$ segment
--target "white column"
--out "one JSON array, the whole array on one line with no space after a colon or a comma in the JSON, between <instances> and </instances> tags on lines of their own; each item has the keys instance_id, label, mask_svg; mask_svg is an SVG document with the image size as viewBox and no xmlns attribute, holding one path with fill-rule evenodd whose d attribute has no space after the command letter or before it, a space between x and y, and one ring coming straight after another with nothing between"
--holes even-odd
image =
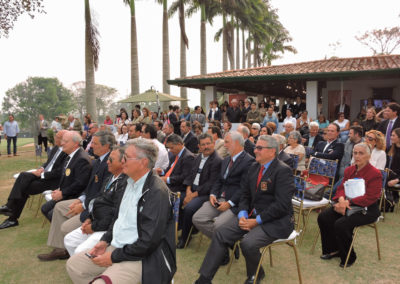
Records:
<instances>
[{"instance_id":1,"label":"white column","mask_svg":"<svg viewBox=\"0 0 400 284\"><path fill-rule=\"evenodd\" d=\"M216 88L213 86L206 86L205 89L205 106L202 107L206 108L204 110L207 115L208 115L210 109L209 108L209 102L215 100L216 98Z\"/></svg>"},{"instance_id":2,"label":"white column","mask_svg":"<svg viewBox=\"0 0 400 284\"><path fill-rule=\"evenodd\" d=\"M314 120L316 120L318 116L318 82L316 81L307 81L306 84L306 108L308 112L308 116Z\"/></svg>"}]
</instances>

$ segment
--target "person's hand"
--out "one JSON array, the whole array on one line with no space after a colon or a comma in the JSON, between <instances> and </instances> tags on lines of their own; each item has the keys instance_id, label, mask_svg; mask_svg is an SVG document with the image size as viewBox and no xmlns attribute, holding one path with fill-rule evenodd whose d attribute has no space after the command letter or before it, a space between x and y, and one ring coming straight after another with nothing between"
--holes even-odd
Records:
<instances>
[{"instance_id":1,"label":"person's hand","mask_svg":"<svg viewBox=\"0 0 400 284\"><path fill-rule=\"evenodd\" d=\"M257 220L255 219L245 219L243 216L239 221L239 226L242 230L249 231L258 225Z\"/></svg>"},{"instance_id":2,"label":"person's hand","mask_svg":"<svg viewBox=\"0 0 400 284\"><path fill-rule=\"evenodd\" d=\"M106 252L101 255L97 256L92 259L92 262L97 265L103 267L108 267L112 265L111 252Z\"/></svg>"},{"instance_id":3,"label":"person's hand","mask_svg":"<svg viewBox=\"0 0 400 284\"><path fill-rule=\"evenodd\" d=\"M342 215L345 215L346 211L346 209L351 209L349 201L344 199L345 198L340 198L338 203L334 205L334 210L338 213Z\"/></svg>"},{"instance_id":4,"label":"person's hand","mask_svg":"<svg viewBox=\"0 0 400 284\"><path fill-rule=\"evenodd\" d=\"M52 190L51 196L54 201L58 201L62 199L63 198L62 193L62 191L58 189L53 191Z\"/></svg>"},{"instance_id":5,"label":"person's hand","mask_svg":"<svg viewBox=\"0 0 400 284\"><path fill-rule=\"evenodd\" d=\"M222 212L223 212L231 208L231 204L230 206L229 202L221 202L219 207L217 209Z\"/></svg>"},{"instance_id":6,"label":"person's hand","mask_svg":"<svg viewBox=\"0 0 400 284\"><path fill-rule=\"evenodd\" d=\"M251 136L247 139L254 143L254 138Z\"/></svg>"},{"instance_id":7,"label":"person's hand","mask_svg":"<svg viewBox=\"0 0 400 284\"><path fill-rule=\"evenodd\" d=\"M399 179L396 179L388 181L388 186L390 187L394 187L398 182L399 184Z\"/></svg>"},{"instance_id":8,"label":"person's hand","mask_svg":"<svg viewBox=\"0 0 400 284\"><path fill-rule=\"evenodd\" d=\"M7 139L7 135L5 133L4 135L5 139Z\"/></svg>"},{"instance_id":9,"label":"person's hand","mask_svg":"<svg viewBox=\"0 0 400 284\"><path fill-rule=\"evenodd\" d=\"M83 234L92 234L95 232L92 230L92 226L91 223L86 223L86 224L84 223L81 228Z\"/></svg>"},{"instance_id":10,"label":"person's hand","mask_svg":"<svg viewBox=\"0 0 400 284\"><path fill-rule=\"evenodd\" d=\"M77 202L74 206L70 207L70 209L66 214L66 216L74 216L78 214L79 214L84 211L83 205L80 201L78 204Z\"/></svg>"},{"instance_id":11,"label":"person's hand","mask_svg":"<svg viewBox=\"0 0 400 284\"><path fill-rule=\"evenodd\" d=\"M218 202L215 196L214 195L210 195L210 196L209 200L212 206L214 207L217 205L214 203L218 203Z\"/></svg>"},{"instance_id":12,"label":"person's hand","mask_svg":"<svg viewBox=\"0 0 400 284\"><path fill-rule=\"evenodd\" d=\"M161 175L163 170L160 168L156 168L155 170L158 175Z\"/></svg>"},{"instance_id":13,"label":"person's hand","mask_svg":"<svg viewBox=\"0 0 400 284\"><path fill-rule=\"evenodd\" d=\"M95 256L99 256L105 253L106 249L108 246L108 244L104 241L99 241L89 252L89 254Z\"/></svg>"},{"instance_id":14,"label":"person's hand","mask_svg":"<svg viewBox=\"0 0 400 284\"><path fill-rule=\"evenodd\" d=\"M38 177L40 177L41 173L45 172L44 171L44 169L42 168L40 168L32 172L31 173Z\"/></svg>"}]
</instances>

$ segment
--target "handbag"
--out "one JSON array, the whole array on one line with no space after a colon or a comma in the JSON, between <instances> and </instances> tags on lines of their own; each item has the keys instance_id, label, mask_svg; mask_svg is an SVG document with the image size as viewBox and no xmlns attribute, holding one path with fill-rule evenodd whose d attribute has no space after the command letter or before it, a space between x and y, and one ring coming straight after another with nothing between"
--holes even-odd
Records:
<instances>
[{"instance_id":1,"label":"handbag","mask_svg":"<svg viewBox=\"0 0 400 284\"><path fill-rule=\"evenodd\" d=\"M323 197L325 191L325 187L329 184L329 179L323 176L312 174L310 174L306 181L304 194L304 198L307 199L314 201L320 201L324 198Z\"/></svg>"},{"instance_id":2,"label":"handbag","mask_svg":"<svg viewBox=\"0 0 400 284\"><path fill-rule=\"evenodd\" d=\"M349 207L351 207L351 209L346 208L346 216L350 216L356 213L361 212L365 215L367 210L367 209L368 208L359 206L353 205Z\"/></svg>"}]
</instances>

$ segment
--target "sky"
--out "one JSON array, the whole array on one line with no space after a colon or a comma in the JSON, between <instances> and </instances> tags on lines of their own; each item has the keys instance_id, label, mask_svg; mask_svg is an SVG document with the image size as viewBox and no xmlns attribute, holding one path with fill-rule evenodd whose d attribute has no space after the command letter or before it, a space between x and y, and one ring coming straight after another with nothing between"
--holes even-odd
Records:
<instances>
[{"instance_id":1,"label":"sky","mask_svg":"<svg viewBox=\"0 0 400 284\"><path fill-rule=\"evenodd\" d=\"M72 0L45 0L44 5L47 13L38 15L33 19L27 16L20 17L8 38L0 38L0 103L7 90L33 76L57 77L66 87L70 87L72 83L85 80L84 53L84 1ZM281 59L273 61L273 65L292 63L323 59L330 56L347 57L370 56L372 52L356 40L355 36L363 33L368 30L400 25L400 6L398 0L338 0L334 1L308 0L271 0L272 6L277 9L280 20L289 32L293 39L291 43L297 50L297 54L285 53ZM130 9L121 1L97 0L91 2L93 14L97 22L100 35L100 55L99 68L95 75L96 83L116 88L119 94L116 100L128 97L130 90ZM157 91L162 91L162 7L153 0L136 0L136 16L139 56L140 91L143 92L153 86ZM200 14L198 13L186 20L186 27L189 40L189 48L187 52L187 76L200 74ZM207 25L207 73L222 71L222 42L214 42L214 35L222 24L222 18L215 18L213 26ZM178 17L174 16L169 21L170 70L171 79L179 78L179 54L180 46ZM199 90L188 88L189 106L199 105ZM171 86L171 94L179 96L179 88ZM334 42L341 42L337 48L331 47Z\"/></svg>"}]
</instances>

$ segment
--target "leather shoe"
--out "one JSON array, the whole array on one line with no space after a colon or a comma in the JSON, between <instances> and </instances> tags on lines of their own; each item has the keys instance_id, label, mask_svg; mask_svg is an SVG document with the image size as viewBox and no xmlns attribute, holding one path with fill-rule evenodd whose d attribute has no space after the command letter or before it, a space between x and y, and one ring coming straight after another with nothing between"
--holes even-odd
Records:
<instances>
[{"instance_id":1,"label":"leather shoe","mask_svg":"<svg viewBox=\"0 0 400 284\"><path fill-rule=\"evenodd\" d=\"M239 259L240 255L239 246L236 246L235 251L234 249L234 253L235 259Z\"/></svg>"},{"instance_id":2,"label":"leather shoe","mask_svg":"<svg viewBox=\"0 0 400 284\"><path fill-rule=\"evenodd\" d=\"M194 282L192 283L195 284L212 284L212 282L203 276L201 274L200 277Z\"/></svg>"},{"instance_id":3,"label":"leather shoe","mask_svg":"<svg viewBox=\"0 0 400 284\"><path fill-rule=\"evenodd\" d=\"M12 211L12 210L5 205L1 206L0 207L0 214L2 214L6 215L13 212Z\"/></svg>"},{"instance_id":4,"label":"leather shoe","mask_svg":"<svg viewBox=\"0 0 400 284\"><path fill-rule=\"evenodd\" d=\"M227 265L230 261L230 256L228 248L225 253L224 258L221 263L220 265L223 266Z\"/></svg>"},{"instance_id":5,"label":"leather shoe","mask_svg":"<svg viewBox=\"0 0 400 284\"><path fill-rule=\"evenodd\" d=\"M324 254L319 257L324 260L329 260L335 257L339 257L339 255L340 257L339 252L337 252L333 254Z\"/></svg>"},{"instance_id":6,"label":"leather shoe","mask_svg":"<svg viewBox=\"0 0 400 284\"><path fill-rule=\"evenodd\" d=\"M356 256L354 259L349 259L348 263L347 264L346 268L350 267L355 263L356 259ZM342 268L344 268L344 263L341 262L339 266Z\"/></svg>"},{"instance_id":7,"label":"leather shoe","mask_svg":"<svg viewBox=\"0 0 400 284\"><path fill-rule=\"evenodd\" d=\"M263 269L261 267L259 272L257 282L255 279L255 275L253 275L247 278L245 282L243 283L246 284L254 284L258 283L264 279L265 277L265 273Z\"/></svg>"},{"instance_id":8,"label":"leather shoe","mask_svg":"<svg viewBox=\"0 0 400 284\"><path fill-rule=\"evenodd\" d=\"M0 225L0 229L5 229L11 227L17 226L19 225L18 221L14 221L7 219L1 224Z\"/></svg>"},{"instance_id":9,"label":"leather shoe","mask_svg":"<svg viewBox=\"0 0 400 284\"><path fill-rule=\"evenodd\" d=\"M51 261L59 259L68 259L69 257L67 250L58 248L55 248L51 253L45 254L39 254L37 257L42 261Z\"/></svg>"},{"instance_id":10,"label":"leather shoe","mask_svg":"<svg viewBox=\"0 0 400 284\"><path fill-rule=\"evenodd\" d=\"M181 238L178 242L178 244L176 246L177 249L183 249L185 246L185 241L182 239Z\"/></svg>"}]
</instances>

